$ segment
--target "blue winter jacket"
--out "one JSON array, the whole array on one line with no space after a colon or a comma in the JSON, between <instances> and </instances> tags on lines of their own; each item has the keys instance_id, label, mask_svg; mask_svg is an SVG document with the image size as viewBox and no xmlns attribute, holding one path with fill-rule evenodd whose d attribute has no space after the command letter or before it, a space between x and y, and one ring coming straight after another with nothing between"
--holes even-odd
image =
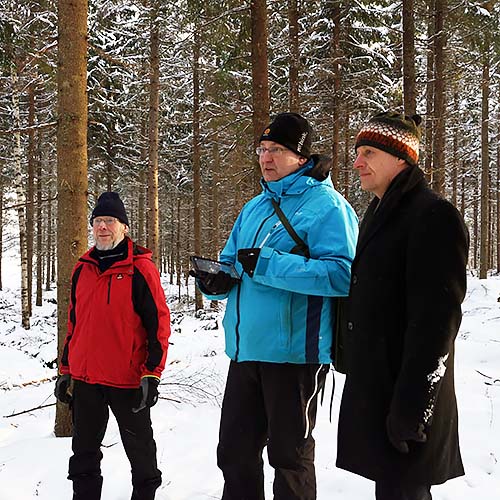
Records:
<instances>
[{"instance_id":1,"label":"blue winter jacket","mask_svg":"<svg viewBox=\"0 0 500 500\"><path fill-rule=\"evenodd\" d=\"M226 352L231 359L237 361L259 361L283 363L330 363L334 317L332 297L348 296L351 264L354 257L358 230L358 220L352 207L334 188L329 175L321 181L309 176L315 161L311 160L299 170L275 182L261 182L263 191L244 206L235 223L228 240L220 256L220 260L233 263L242 276L242 281L224 295L206 295L212 299L228 299L223 324L225 330ZM297 233L309 247L310 259L290 252L296 245L276 214L270 199L276 200ZM253 278L244 273L241 265L237 260L237 249L261 247Z\"/></svg>"}]
</instances>

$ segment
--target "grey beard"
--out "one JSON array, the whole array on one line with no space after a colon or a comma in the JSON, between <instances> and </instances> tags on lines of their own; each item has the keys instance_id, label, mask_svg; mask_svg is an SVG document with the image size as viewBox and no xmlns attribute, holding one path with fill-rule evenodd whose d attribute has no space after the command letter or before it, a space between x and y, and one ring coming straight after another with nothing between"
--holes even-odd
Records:
<instances>
[{"instance_id":1,"label":"grey beard","mask_svg":"<svg viewBox=\"0 0 500 500\"><path fill-rule=\"evenodd\" d=\"M114 240L108 245L102 245L96 242L96 244L95 245L98 250L103 251L111 250L113 249L124 240L124 235L122 238L118 240Z\"/></svg>"}]
</instances>

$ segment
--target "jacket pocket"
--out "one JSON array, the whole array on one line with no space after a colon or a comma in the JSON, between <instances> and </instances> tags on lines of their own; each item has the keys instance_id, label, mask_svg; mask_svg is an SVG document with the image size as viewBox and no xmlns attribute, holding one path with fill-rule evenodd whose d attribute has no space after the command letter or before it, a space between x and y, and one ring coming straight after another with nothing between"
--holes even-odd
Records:
<instances>
[{"instance_id":1,"label":"jacket pocket","mask_svg":"<svg viewBox=\"0 0 500 500\"><path fill-rule=\"evenodd\" d=\"M282 296L280 300L280 325L279 340L281 348L290 349L291 344L292 328L292 306L293 294L286 292L282 292Z\"/></svg>"}]
</instances>

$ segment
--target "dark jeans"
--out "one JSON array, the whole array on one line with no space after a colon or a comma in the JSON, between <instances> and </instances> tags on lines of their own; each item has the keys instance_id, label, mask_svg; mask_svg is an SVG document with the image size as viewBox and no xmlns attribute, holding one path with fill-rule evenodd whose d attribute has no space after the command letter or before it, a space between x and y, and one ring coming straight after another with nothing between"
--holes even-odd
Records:
<instances>
[{"instance_id":1,"label":"dark jeans","mask_svg":"<svg viewBox=\"0 0 500 500\"><path fill-rule=\"evenodd\" d=\"M262 452L266 444L270 464L275 470L273 490L275 500L316 500L316 482L314 464L314 442L312 431L315 425L317 405L317 395L323 386L329 365L310 364L306 365L255 362L230 363L221 415L219 442L217 452L218 466L223 472L225 482L222 500L264 500L264 482Z\"/></svg>"},{"instance_id":2,"label":"dark jeans","mask_svg":"<svg viewBox=\"0 0 500 500\"><path fill-rule=\"evenodd\" d=\"M103 456L100 447L104 437L109 417L109 407L117 420L123 445L131 465L133 490L131 500L153 500L157 489L161 483L161 472L157 469L156 446L153 436L149 407L137 413L133 413L132 408L138 406L140 392L136 389L122 389L99 385L88 384L75 380L73 395L73 436L72 443L73 455L70 459L68 479L73 481L73 500L99 500L101 496L102 480L100 463Z\"/></svg>"},{"instance_id":3,"label":"dark jeans","mask_svg":"<svg viewBox=\"0 0 500 500\"><path fill-rule=\"evenodd\" d=\"M377 481L375 489L376 500L433 500L430 491L430 486L424 485L419 485L401 484L397 482L387 480L383 481Z\"/></svg>"}]
</instances>

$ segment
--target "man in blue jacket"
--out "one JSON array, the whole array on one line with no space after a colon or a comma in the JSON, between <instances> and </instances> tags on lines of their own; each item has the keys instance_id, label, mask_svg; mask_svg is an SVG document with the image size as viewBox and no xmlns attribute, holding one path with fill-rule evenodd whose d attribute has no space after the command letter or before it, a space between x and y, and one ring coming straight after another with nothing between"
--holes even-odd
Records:
<instances>
[{"instance_id":1,"label":"man in blue jacket","mask_svg":"<svg viewBox=\"0 0 500 500\"><path fill-rule=\"evenodd\" d=\"M357 237L357 217L349 204L334 188L329 175L330 162L328 158L311 155L311 127L303 117L294 113L281 113L263 132L257 149L262 175L262 192L243 206L219 259L234 264L243 277L237 284L226 274L198 276L198 287L211 299L228 299L224 320L226 352L231 359L223 402L217 458L225 480L223 500L264 500L262 450L267 444L269 463L275 469L274 500L312 500L316 498L313 428L315 424L318 393L322 387L332 358L332 334L334 321L334 298L348 295L351 263L354 257ZM278 214L272 200L277 203L296 234L305 244L301 250Z\"/></svg>"}]
</instances>

